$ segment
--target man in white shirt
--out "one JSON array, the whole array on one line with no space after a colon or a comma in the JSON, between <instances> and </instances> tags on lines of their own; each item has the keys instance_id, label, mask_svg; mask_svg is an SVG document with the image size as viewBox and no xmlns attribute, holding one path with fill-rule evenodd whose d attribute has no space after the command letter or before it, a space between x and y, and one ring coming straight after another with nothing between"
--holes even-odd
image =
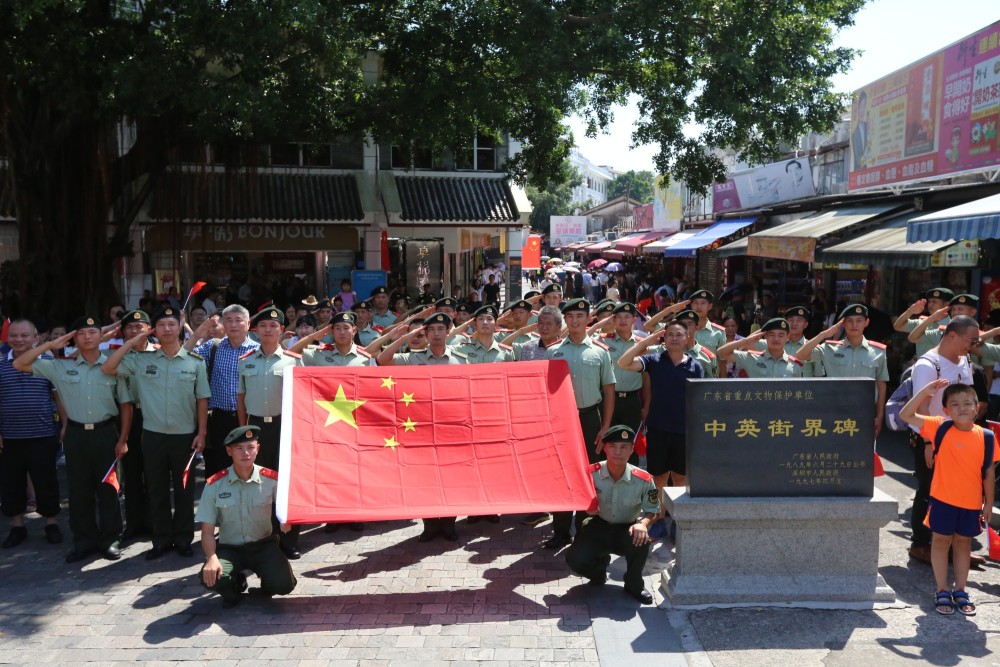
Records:
<instances>
[{"instance_id":1,"label":"man in white shirt","mask_svg":"<svg viewBox=\"0 0 1000 667\"><path fill-rule=\"evenodd\" d=\"M979 325L972 317L958 316L949 323L938 345L920 357L913 366L912 381L914 395L927 385L939 378L947 379L951 384L960 383L973 386L973 375L968 356L970 349L979 342ZM930 563L931 530L923 524L927 511L932 472L927 466L925 455L925 446L933 444L912 431L910 435L914 456L914 474L918 482L912 507L910 521L912 530L910 556L922 562ZM918 407L919 413L934 416L946 416L942 406L943 388L931 396L924 405Z\"/></svg>"}]
</instances>

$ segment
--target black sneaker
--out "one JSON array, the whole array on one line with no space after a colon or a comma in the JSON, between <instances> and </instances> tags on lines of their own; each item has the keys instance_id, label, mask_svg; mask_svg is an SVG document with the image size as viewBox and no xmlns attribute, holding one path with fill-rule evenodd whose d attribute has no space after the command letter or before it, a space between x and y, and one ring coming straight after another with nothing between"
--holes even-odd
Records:
<instances>
[{"instance_id":1,"label":"black sneaker","mask_svg":"<svg viewBox=\"0 0 1000 667\"><path fill-rule=\"evenodd\" d=\"M51 545L60 544L63 540L63 535L60 527L56 524L47 524L45 527L45 533L46 539Z\"/></svg>"},{"instance_id":2,"label":"black sneaker","mask_svg":"<svg viewBox=\"0 0 1000 667\"><path fill-rule=\"evenodd\" d=\"M5 549L16 547L27 539L27 529L23 526L16 526L11 528L10 533L1 546Z\"/></svg>"}]
</instances>

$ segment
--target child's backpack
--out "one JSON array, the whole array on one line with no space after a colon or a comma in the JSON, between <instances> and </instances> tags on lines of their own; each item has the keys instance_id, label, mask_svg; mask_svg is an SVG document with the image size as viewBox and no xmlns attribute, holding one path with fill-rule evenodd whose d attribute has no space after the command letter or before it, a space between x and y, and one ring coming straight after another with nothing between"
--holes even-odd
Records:
<instances>
[{"instance_id":1,"label":"child's backpack","mask_svg":"<svg viewBox=\"0 0 1000 667\"><path fill-rule=\"evenodd\" d=\"M887 401L884 411L884 418L887 426L890 430L899 432L906 431L908 427L907 423L901 419L899 415L903 407L914 395L912 376L913 365L902 372L900 384ZM940 376L940 366L936 360L932 360L935 366L938 378Z\"/></svg>"},{"instance_id":2,"label":"child's backpack","mask_svg":"<svg viewBox=\"0 0 1000 667\"><path fill-rule=\"evenodd\" d=\"M983 429L984 435L984 461L981 470L982 475L985 476L989 467L993 465L995 442L995 436L991 429ZM933 446L934 457L936 457L947 431L953 426L953 421L949 419L942 422L939 426L935 434Z\"/></svg>"}]
</instances>

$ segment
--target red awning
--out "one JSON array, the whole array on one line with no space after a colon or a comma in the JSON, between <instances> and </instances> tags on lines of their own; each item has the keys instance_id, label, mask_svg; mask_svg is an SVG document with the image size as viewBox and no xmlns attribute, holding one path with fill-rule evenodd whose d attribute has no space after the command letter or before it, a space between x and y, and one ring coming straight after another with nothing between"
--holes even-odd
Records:
<instances>
[{"instance_id":1,"label":"red awning","mask_svg":"<svg viewBox=\"0 0 1000 667\"><path fill-rule=\"evenodd\" d=\"M619 250L611 249L602 252L602 257L609 259L616 260L620 260L625 254Z\"/></svg>"},{"instance_id":2,"label":"red awning","mask_svg":"<svg viewBox=\"0 0 1000 667\"><path fill-rule=\"evenodd\" d=\"M611 248L614 242L612 241L604 241L596 243L577 249L576 254L600 254L603 250Z\"/></svg>"},{"instance_id":3,"label":"red awning","mask_svg":"<svg viewBox=\"0 0 1000 667\"><path fill-rule=\"evenodd\" d=\"M618 241L614 245L614 250L619 251L625 254L638 254L642 246L670 235L675 234L674 230L668 231L658 231L646 232L630 236Z\"/></svg>"}]
</instances>

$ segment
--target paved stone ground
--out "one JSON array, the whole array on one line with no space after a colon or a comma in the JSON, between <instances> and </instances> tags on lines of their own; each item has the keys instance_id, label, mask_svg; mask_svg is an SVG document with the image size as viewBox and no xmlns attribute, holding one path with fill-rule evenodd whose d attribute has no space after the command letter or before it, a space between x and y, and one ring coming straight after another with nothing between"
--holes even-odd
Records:
<instances>
[{"instance_id":1,"label":"paved stone ground","mask_svg":"<svg viewBox=\"0 0 1000 667\"><path fill-rule=\"evenodd\" d=\"M896 521L883 531L880 572L899 594L896 608L862 611L754 608L687 611L639 606L621 592L622 562L614 562L610 584L597 590L567 573L562 558L538 548L550 526L526 527L507 516L500 525L459 523L460 542L418 544L419 522L372 523L363 534L343 530L331 536L314 527L303 534L304 558L293 565L300 582L293 595L268 601L254 596L234 610L223 610L218 598L205 594L195 579L201 560L172 554L149 564L141 557L149 543L130 544L120 562L92 560L81 566L62 562L71 546L52 547L44 542L40 517L29 518L30 540L17 549L0 551L0 664L171 664L183 662L257 665L533 665L759 665L958 664L1000 665L1000 566L992 564L972 575L970 591L980 607L977 618L942 617L932 612L930 568L906 560L907 525ZM889 475L877 481L880 488L900 499L901 520L909 509L908 451L897 437L880 442ZM646 585L662 600L658 574L673 555L669 544L655 546Z\"/></svg>"}]
</instances>

